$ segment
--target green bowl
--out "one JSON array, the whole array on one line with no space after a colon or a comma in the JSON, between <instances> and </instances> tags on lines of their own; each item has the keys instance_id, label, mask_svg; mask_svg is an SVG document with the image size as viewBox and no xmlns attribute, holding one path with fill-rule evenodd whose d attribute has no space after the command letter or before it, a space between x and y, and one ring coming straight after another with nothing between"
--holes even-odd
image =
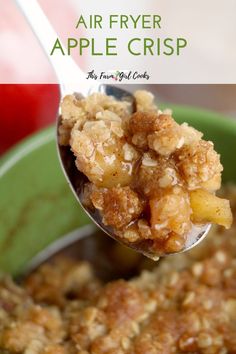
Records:
<instances>
[{"instance_id":1,"label":"green bowl","mask_svg":"<svg viewBox=\"0 0 236 354\"><path fill-rule=\"evenodd\" d=\"M20 272L33 256L55 240L72 230L91 222L75 200L61 170L58 160L56 149L54 128L52 127L29 138L6 154L0 162L0 270L9 272L15 275ZM234 165L236 148L236 121L226 118L214 113L189 107L167 105L174 110L174 118L179 122L187 122L203 132L205 138L214 141L216 149L221 153L224 167L223 181L236 181L236 169Z\"/></svg>"}]
</instances>

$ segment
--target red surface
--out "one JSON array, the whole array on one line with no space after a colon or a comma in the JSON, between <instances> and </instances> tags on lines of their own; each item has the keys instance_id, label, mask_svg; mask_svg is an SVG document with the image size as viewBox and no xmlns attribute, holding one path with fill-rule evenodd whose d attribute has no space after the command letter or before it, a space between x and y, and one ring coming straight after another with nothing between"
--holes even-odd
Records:
<instances>
[{"instance_id":1,"label":"red surface","mask_svg":"<svg viewBox=\"0 0 236 354\"><path fill-rule=\"evenodd\" d=\"M41 84L39 85L10 84L0 85L0 155L13 145L28 135L55 122L57 114L59 102L59 92L58 85Z\"/></svg>"},{"instance_id":2,"label":"red surface","mask_svg":"<svg viewBox=\"0 0 236 354\"><path fill-rule=\"evenodd\" d=\"M0 25L0 82L3 83L56 83L57 81L53 70L47 58L25 18L19 9L14 0L0 1L0 12L1 16ZM69 36L79 35L79 31L75 27L77 16L77 12L79 12L78 6L73 7L70 2L63 0L40 0L39 2L50 22L58 34L61 40L65 40Z\"/></svg>"},{"instance_id":3,"label":"red surface","mask_svg":"<svg viewBox=\"0 0 236 354\"><path fill-rule=\"evenodd\" d=\"M36 38L26 20L13 0L5 1L0 2L0 12L1 16L0 27L0 40L1 44L0 63L0 81L4 83L8 82L13 84L0 84L0 155L25 137L55 122L59 103L59 91L57 85L44 84L50 82L55 75L47 59ZM63 0L39 0L39 2L52 25L58 33L61 39L65 39L69 35L73 36L81 34L74 28L79 11L79 4L75 6L70 2ZM43 84L15 84L23 82L42 82Z\"/></svg>"}]
</instances>

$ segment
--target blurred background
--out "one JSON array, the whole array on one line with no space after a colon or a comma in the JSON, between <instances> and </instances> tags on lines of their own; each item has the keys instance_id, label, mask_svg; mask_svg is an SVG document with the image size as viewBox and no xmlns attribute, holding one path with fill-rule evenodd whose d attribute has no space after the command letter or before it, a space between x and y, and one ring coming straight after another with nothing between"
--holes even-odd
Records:
<instances>
[{"instance_id":1,"label":"blurred background","mask_svg":"<svg viewBox=\"0 0 236 354\"><path fill-rule=\"evenodd\" d=\"M0 154L2 154L19 141L30 134L55 122L60 97L58 86L54 84L0 84ZM41 82L50 82L54 74L48 61L36 40L28 25L16 6L13 0L0 1L0 12L1 16L0 27L0 82L4 82L6 78L17 78L17 82L24 82L22 75L24 65L28 68L27 72L29 76L27 81L37 82L36 78L40 74ZM160 101L196 106L216 111L232 117L236 117L236 85L142 85L147 89L152 91ZM75 30L73 25L79 13L80 1L74 0L39 0L40 4L49 17L51 22L63 40L66 34L65 27L73 35ZM137 85L127 85L130 91L137 89ZM79 63L83 68L86 57ZM173 12L173 21L176 16ZM149 0L151 5L154 0Z\"/></svg>"}]
</instances>

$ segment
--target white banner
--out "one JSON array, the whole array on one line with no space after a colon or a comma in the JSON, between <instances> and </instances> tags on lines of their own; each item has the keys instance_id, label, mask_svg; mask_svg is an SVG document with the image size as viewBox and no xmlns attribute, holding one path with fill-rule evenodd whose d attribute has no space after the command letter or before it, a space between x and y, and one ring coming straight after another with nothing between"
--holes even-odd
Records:
<instances>
[{"instance_id":1,"label":"white banner","mask_svg":"<svg viewBox=\"0 0 236 354\"><path fill-rule=\"evenodd\" d=\"M193 84L204 83L236 83L236 48L235 44L236 30L235 14L236 10L236 2L232 0L223 1L219 0L178 0L140 0L132 1L122 0L116 1L104 0L100 1L94 0L56 0L50 1L43 0L38 1L58 35L48 39L48 54L51 59L59 61L63 67L71 56L85 73L87 80L111 83L161 83L171 84L189 83ZM13 0L2 0L0 4L1 21L0 28L0 83L57 83L57 78L45 54L39 45L27 22ZM47 29L42 27L47 38ZM29 4L35 0L28 0ZM38 16L35 12L34 19Z\"/></svg>"}]
</instances>

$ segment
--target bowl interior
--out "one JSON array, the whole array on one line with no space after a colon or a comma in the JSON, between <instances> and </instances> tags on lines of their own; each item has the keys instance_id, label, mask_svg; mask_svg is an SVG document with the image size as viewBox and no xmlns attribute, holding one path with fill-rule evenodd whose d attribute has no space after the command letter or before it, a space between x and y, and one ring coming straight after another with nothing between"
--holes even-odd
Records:
<instances>
[{"instance_id":1,"label":"bowl interior","mask_svg":"<svg viewBox=\"0 0 236 354\"><path fill-rule=\"evenodd\" d=\"M53 241L74 229L90 223L88 218L75 200L60 168L56 151L54 126L29 138L9 152L0 162L0 270L10 272L15 275L19 273L31 259L35 255ZM221 154L224 169L223 178L225 182L236 181L236 169L234 165L236 146L236 122L214 113L197 109L190 107L172 106L175 119L179 122L187 122L203 132L205 138L214 141L216 148Z\"/></svg>"}]
</instances>

